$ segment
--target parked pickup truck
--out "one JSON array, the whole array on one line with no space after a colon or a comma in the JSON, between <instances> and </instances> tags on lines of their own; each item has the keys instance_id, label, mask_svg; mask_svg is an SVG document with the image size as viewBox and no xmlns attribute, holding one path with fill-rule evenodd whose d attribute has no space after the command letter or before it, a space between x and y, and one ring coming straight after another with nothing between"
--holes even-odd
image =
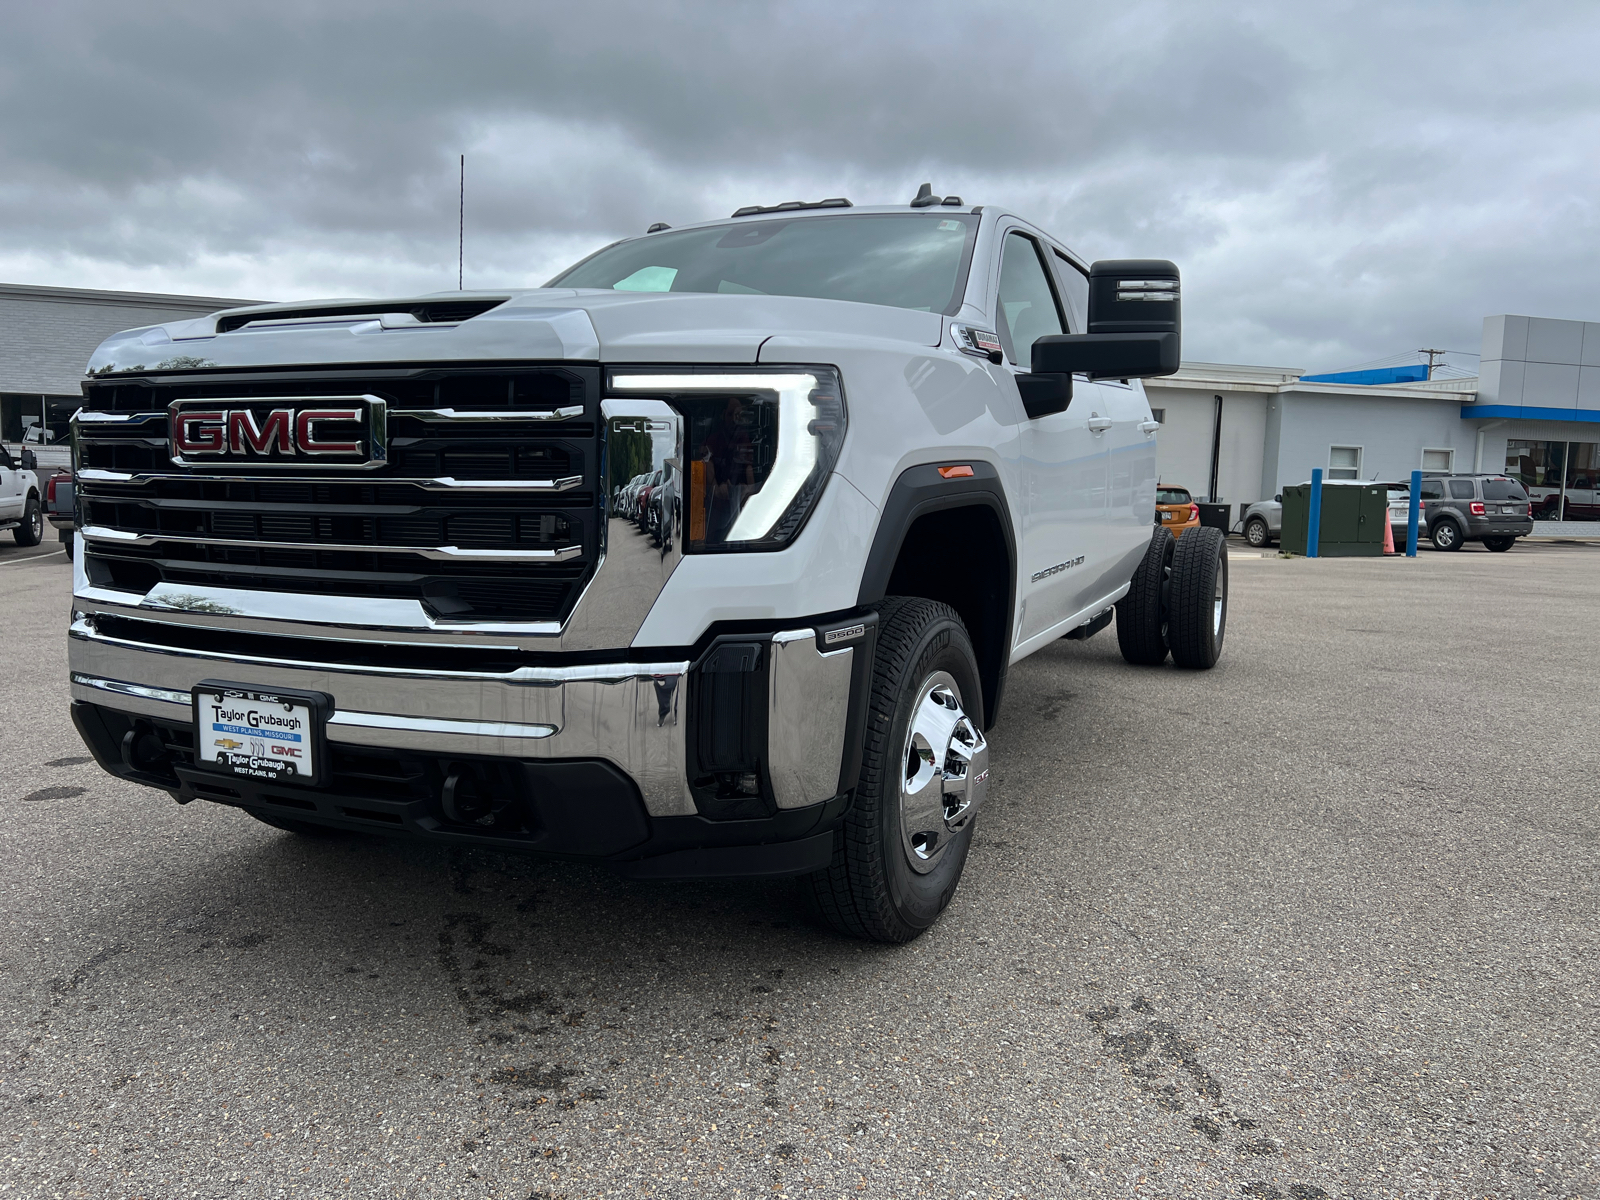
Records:
<instances>
[{"instance_id":1,"label":"parked pickup truck","mask_svg":"<svg viewBox=\"0 0 1600 1200\"><path fill-rule=\"evenodd\" d=\"M0 530L10 529L17 545L27 547L37 546L42 538L44 520L40 502L40 487L36 471L36 459L33 451L22 446L14 458L7 447L0 446Z\"/></svg>"},{"instance_id":2,"label":"parked pickup truck","mask_svg":"<svg viewBox=\"0 0 1600 1200\"><path fill-rule=\"evenodd\" d=\"M1228 571L1220 533L1153 531L1157 432L1139 380L1179 366L1180 274L1165 260L1089 262L1013 213L924 190L911 205L858 208L843 200L744 208L728 219L650 233L605 247L538 289L250 307L113 336L94 353L76 424L80 537L69 648L74 721L103 768L186 801L213 800L300 834L356 829L605 862L629 877L800 876L827 922L853 936L903 942L929 926L954 895L991 780L987 732L1001 710L1009 666L1065 637L1086 638L1111 623L1128 662L1210 668L1224 643ZM640 537L625 506L607 502L631 480L660 473L658 537Z\"/></svg>"},{"instance_id":3,"label":"parked pickup truck","mask_svg":"<svg viewBox=\"0 0 1600 1200\"><path fill-rule=\"evenodd\" d=\"M68 560L74 556L76 523L75 486L71 471L59 470L51 475L45 486L45 508L49 522L58 532L58 537Z\"/></svg>"}]
</instances>

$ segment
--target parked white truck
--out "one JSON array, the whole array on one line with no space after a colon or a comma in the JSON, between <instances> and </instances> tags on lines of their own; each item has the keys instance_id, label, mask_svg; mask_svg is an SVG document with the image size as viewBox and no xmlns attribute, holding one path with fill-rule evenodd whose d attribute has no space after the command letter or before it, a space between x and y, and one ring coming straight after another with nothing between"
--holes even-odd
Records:
<instances>
[{"instance_id":1,"label":"parked white truck","mask_svg":"<svg viewBox=\"0 0 1600 1200\"><path fill-rule=\"evenodd\" d=\"M1219 533L1153 531L1156 427L1138 379L1178 368L1180 276L1168 261L1087 262L1024 219L924 190L910 206L859 208L841 200L742 209L730 219L629 238L600 250L539 289L253 307L119 334L95 352L74 429L80 526L69 649L74 721L103 768L186 801L210 799L300 834L357 829L605 862L631 877L801 876L825 918L844 933L894 942L917 936L951 902L986 794L988 742L1011 665L1062 637L1088 637L1111 622L1130 662L1209 668L1218 658L1226 624L1227 558ZM655 477L653 526L617 510L637 479Z\"/></svg>"},{"instance_id":2,"label":"parked white truck","mask_svg":"<svg viewBox=\"0 0 1600 1200\"><path fill-rule=\"evenodd\" d=\"M15 457L6 446L0 445L0 530L10 529L17 545L27 547L37 546L42 538L44 520L40 500L41 490L36 470L36 457L33 451L25 446L20 447Z\"/></svg>"}]
</instances>

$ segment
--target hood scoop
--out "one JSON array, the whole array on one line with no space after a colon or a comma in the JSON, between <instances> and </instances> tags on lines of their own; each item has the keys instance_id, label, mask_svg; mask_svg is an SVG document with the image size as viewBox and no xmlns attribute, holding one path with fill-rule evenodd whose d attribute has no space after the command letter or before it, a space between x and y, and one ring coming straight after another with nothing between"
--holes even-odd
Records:
<instances>
[{"instance_id":1,"label":"hood scoop","mask_svg":"<svg viewBox=\"0 0 1600 1200\"><path fill-rule=\"evenodd\" d=\"M418 324L454 324L469 320L505 303L509 295L466 299L445 299L410 301L370 301L341 304L325 304L301 307L279 307L267 310L257 309L241 310L217 316L216 333L221 334L251 326L273 326L322 320L348 321L363 318L376 320L385 315L407 314Z\"/></svg>"}]
</instances>

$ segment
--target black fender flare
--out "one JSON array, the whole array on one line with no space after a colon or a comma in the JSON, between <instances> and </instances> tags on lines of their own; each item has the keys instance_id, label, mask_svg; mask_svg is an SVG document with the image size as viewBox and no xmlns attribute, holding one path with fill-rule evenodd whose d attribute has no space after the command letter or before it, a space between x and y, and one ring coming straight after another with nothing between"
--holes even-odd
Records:
<instances>
[{"instance_id":1,"label":"black fender flare","mask_svg":"<svg viewBox=\"0 0 1600 1200\"><path fill-rule=\"evenodd\" d=\"M1015 529L1005 491L995 466L979 458L922 464L908 468L897 477L881 510L858 590L857 605L864 607L880 602L886 595L906 537L917 520L932 513L962 508L983 507L993 512L1002 532L1007 566L1004 595L1004 621L994 662L985 673L985 725L992 726L998 713L1009 663L1015 620L1018 561ZM949 478L940 475L940 468L966 467L971 473Z\"/></svg>"}]
</instances>

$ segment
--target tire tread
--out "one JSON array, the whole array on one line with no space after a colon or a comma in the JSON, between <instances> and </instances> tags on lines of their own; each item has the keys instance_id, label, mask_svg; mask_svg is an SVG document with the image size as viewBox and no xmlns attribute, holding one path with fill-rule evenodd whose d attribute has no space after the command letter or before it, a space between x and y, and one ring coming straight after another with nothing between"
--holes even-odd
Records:
<instances>
[{"instance_id":1,"label":"tire tread","mask_svg":"<svg viewBox=\"0 0 1600 1200\"><path fill-rule=\"evenodd\" d=\"M923 931L896 918L885 861L878 851L887 807L898 798L893 787L885 787L893 753L887 744L906 668L930 624L945 617L963 629L958 614L947 605L918 597L888 597L876 607L879 617L876 651L867 709L861 771L850 809L835 833L833 860L827 868L806 878L817 914L837 931L861 939L894 943L908 942Z\"/></svg>"}]
</instances>

